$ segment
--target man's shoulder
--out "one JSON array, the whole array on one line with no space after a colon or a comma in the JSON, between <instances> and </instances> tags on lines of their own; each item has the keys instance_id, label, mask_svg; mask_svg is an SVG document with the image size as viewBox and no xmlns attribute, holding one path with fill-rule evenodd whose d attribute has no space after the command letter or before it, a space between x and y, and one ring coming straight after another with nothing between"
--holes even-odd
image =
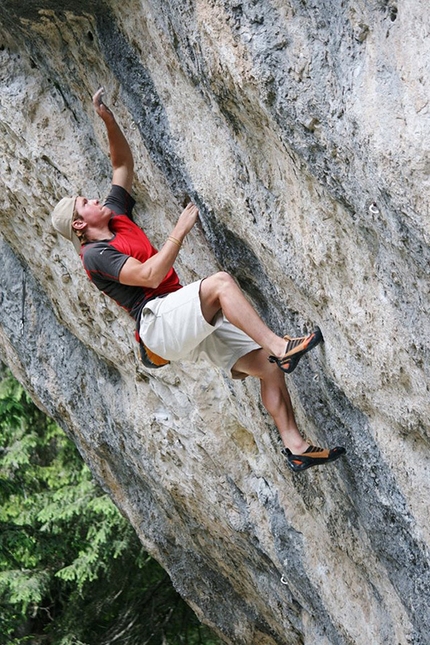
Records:
<instances>
[{"instance_id":1,"label":"man's shoulder","mask_svg":"<svg viewBox=\"0 0 430 645\"><path fill-rule=\"evenodd\" d=\"M95 269L99 268L111 259L112 251L117 251L109 243L106 239L100 241L85 243L81 248L81 259L86 269Z\"/></svg>"},{"instance_id":2,"label":"man's shoulder","mask_svg":"<svg viewBox=\"0 0 430 645\"><path fill-rule=\"evenodd\" d=\"M91 257L98 254L102 254L109 246L109 241L105 240L100 240L102 241L89 242L82 245L81 250L81 256L84 258Z\"/></svg>"},{"instance_id":3,"label":"man's shoulder","mask_svg":"<svg viewBox=\"0 0 430 645\"><path fill-rule=\"evenodd\" d=\"M111 280L118 281L121 269L129 256L116 249L109 241L102 240L84 245L81 255L83 265L87 273L93 281L102 280Z\"/></svg>"},{"instance_id":4,"label":"man's shoulder","mask_svg":"<svg viewBox=\"0 0 430 645\"><path fill-rule=\"evenodd\" d=\"M132 213L135 203L134 198L121 186L112 184L110 192L104 203L104 205L110 208L116 215L124 215L132 219Z\"/></svg>"}]
</instances>

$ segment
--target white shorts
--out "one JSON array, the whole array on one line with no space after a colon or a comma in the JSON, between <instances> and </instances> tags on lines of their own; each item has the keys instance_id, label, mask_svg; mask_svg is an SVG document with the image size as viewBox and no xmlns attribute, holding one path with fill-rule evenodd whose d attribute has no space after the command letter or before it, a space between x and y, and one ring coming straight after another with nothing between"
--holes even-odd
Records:
<instances>
[{"instance_id":1,"label":"white shorts","mask_svg":"<svg viewBox=\"0 0 430 645\"><path fill-rule=\"evenodd\" d=\"M201 279L163 297L157 298L148 302L142 311L139 332L141 339L151 351L164 358L171 361L183 360L196 361L202 358L230 373L233 378L243 378L247 375L232 371L234 364L243 356L252 351L261 348L250 337L229 322L220 312L212 325L205 320L201 311L200 294Z\"/></svg>"}]
</instances>

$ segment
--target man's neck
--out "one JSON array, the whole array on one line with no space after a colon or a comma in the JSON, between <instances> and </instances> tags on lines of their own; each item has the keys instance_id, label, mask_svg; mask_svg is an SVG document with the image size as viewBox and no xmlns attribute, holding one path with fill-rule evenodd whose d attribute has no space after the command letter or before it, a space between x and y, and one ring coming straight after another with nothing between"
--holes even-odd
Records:
<instances>
[{"instance_id":1,"label":"man's neck","mask_svg":"<svg viewBox=\"0 0 430 645\"><path fill-rule=\"evenodd\" d=\"M86 237L89 242L94 242L109 239L111 239L114 235L108 226L101 229L94 228L87 231Z\"/></svg>"}]
</instances>

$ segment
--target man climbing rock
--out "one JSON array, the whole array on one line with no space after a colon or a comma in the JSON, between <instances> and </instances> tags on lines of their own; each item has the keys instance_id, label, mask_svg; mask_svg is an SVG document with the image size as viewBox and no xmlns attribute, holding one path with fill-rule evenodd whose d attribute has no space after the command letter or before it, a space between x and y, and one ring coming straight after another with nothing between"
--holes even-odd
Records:
<instances>
[{"instance_id":1,"label":"man climbing rock","mask_svg":"<svg viewBox=\"0 0 430 645\"><path fill-rule=\"evenodd\" d=\"M131 219L135 202L131 196L133 173L133 157L127 141L112 112L102 101L103 88L93 96L94 109L106 125L113 171L111 192L104 203L81 196L63 198L54 209L52 216L53 226L59 233L72 242L79 253L88 276L100 290L112 298L136 320L143 362L149 367L160 367L170 361L185 360L196 361L202 358L225 370L234 378L244 378L249 375L260 378L263 404L275 422L283 442L287 462L294 471L302 471L312 466L330 463L346 452L340 446L329 450L309 445L298 431L284 375L293 371L302 356L322 341L319 328L309 335L301 338L279 337L265 325L230 275L224 272L219 272L186 286L181 285L173 266L184 239L197 221L199 209L191 202L185 207L171 233L159 251L152 246L144 232Z\"/></svg>"}]
</instances>

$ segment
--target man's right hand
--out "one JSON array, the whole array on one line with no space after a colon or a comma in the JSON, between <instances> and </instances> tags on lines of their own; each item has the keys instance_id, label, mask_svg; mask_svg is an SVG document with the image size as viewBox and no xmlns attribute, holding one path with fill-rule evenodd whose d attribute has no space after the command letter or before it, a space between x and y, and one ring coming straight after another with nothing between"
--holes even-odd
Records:
<instances>
[{"instance_id":1,"label":"man's right hand","mask_svg":"<svg viewBox=\"0 0 430 645\"><path fill-rule=\"evenodd\" d=\"M182 239L192 229L196 222L198 218L199 212L197 207L191 202L185 207L179 218L176 226L174 231L171 235L178 236Z\"/></svg>"},{"instance_id":2,"label":"man's right hand","mask_svg":"<svg viewBox=\"0 0 430 645\"><path fill-rule=\"evenodd\" d=\"M120 273L119 280L121 284L133 286L141 286L153 288L158 288L164 278L172 267L177 256L182 242L186 235L196 223L199 211L194 204L189 203L181 214L176 225L168 239L159 252L150 257L149 259L142 263L133 257L129 257L124 264Z\"/></svg>"}]
</instances>

